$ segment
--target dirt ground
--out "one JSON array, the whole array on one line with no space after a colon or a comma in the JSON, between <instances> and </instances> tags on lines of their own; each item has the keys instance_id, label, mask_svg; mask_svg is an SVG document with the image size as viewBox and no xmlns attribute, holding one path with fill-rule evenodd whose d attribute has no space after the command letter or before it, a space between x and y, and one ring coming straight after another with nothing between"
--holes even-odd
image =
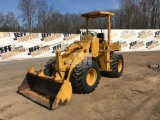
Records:
<instances>
[{"instance_id":1,"label":"dirt ground","mask_svg":"<svg viewBox=\"0 0 160 120\"><path fill-rule=\"evenodd\" d=\"M70 102L65 106L52 111L45 108L33 102L18 94L17 93L17 89L23 80L26 73L26 69L33 66L37 69L43 68L44 65L49 58L38 59L26 60L22 61L2 62L0 64L0 120L10 120L8 119L17 120L73 120L108 120L160 120L160 68L154 69L147 68L148 64L152 64L156 63L160 64L160 52L135 52L131 53L122 53L124 57L125 64L123 74L120 78L112 78L102 77L98 86L94 92L90 94L73 94Z\"/></svg>"}]
</instances>

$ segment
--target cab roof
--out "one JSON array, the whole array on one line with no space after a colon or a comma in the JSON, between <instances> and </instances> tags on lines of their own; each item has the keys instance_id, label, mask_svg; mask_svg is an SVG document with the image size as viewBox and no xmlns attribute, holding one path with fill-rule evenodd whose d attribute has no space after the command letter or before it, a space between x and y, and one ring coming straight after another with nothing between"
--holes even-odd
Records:
<instances>
[{"instance_id":1,"label":"cab roof","mask_svg":"<svg viewBox=\"0 0 160 120\"><path fill-rule=\"evenodd\" d=\"M109 15L114 16L114 13L102 11L96 11L92 12L81 14L82 17L91 18L105 17Z\"/></svg>"}]
</instances>

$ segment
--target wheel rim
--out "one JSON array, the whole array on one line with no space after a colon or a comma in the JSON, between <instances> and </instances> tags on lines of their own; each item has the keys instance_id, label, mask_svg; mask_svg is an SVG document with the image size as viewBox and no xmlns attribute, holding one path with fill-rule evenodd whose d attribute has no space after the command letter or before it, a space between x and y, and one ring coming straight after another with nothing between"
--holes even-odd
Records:
<instances>
[{"instance_id":1,"label":"wheel rim","mask_svg":"<svg viewBox=\"0 0 160 120\"><path fill-rule=\"evenodd\" d=\"M96 81L97 77L97 73L95 69L91 68L88 72L86 78L87 84L90 86L94 85L94 84Z\"/></svg>"},{"instance_id":2,"label":"wheel rim","mask_svg":"<svg viewBox=\"0 0 160 120\"><path fill-rule=\"evenodd\" d=\"M121 72L122 68L122 61L120 59L118 62L118 72Z\"/></svg>"}]
</instances>

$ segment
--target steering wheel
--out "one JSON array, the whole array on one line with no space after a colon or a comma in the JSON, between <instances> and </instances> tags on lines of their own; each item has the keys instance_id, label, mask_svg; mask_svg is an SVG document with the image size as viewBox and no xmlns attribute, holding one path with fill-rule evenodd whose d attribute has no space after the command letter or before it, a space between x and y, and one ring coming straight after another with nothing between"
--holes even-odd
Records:
<instances>
[{"instance_id":1,"label":"steering wheel","mask_svg":"<svg viewBox=\"0 0 160 120\"><path fill-rule=\"evenodd\" d=\"M93 35L91 36L96 37L98 33L94 31L88 31L88 35ZM86 35L86 32L84 32L83 35Z\"/></svg>"},{"instance_id":2,"label":"steering wheel","mask_svg":"<svg viewBox=\"0 0 160 120\"><path fill-rule=\"evenodd\" d=\"M90 34L94 37L96 37L98 33L94 31L90 31Z\"/></svg>"}]
</instances>

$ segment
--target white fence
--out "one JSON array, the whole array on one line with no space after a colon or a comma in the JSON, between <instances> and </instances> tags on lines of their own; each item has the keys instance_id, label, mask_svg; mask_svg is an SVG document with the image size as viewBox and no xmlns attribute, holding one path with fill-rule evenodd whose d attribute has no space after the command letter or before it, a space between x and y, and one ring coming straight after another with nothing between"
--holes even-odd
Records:
<instances>
[{"instance_id":1,"label":"white fence","mask_svg":"<svg viewBox=\"0 0 160 120\"><path fill-rule=\"evenodd\" d=\"M111 33L111 39L113 42L117 42L121 43L122 51L128 52L129 51L155 51L160 50L160 31L159 29L157 30L112 30ZM102 32L105 33L105 38L107 41L107 30L92 29L88 31L93 34L95 34L95 32L98 33ZM85 31L85 30L80 30L82 31L82 35Z\"/></svg>"},{"instance_id":2,"label":"white fence","mask_svg":"<svg viewBox=\"0 0 160 120\"><path fill-rule=\"evenodd\" d=\"M76 40L80 40L81 36L85 31L86 30L81 30L81 35L80 34L70 34L42 33L24 33L20 32L16 33L10 32L0 32L0 62L5 61L16 60L20 60L34 58L39 58L51 56L55 56L55 50L59 49L63 51L65 47L72 43L72 42ZM111 33L111 39L113 42L117 42L121 43L122 47L122 51L155 51L160 50L160 30L112 30ZM93 34L102 32L105 33L105 38L107 41L107 30L93 29L88 30Z\"/></svg>"},{"instance_id":3,"label":"white fence","mask_svg":"<svg viewBox=\"0 0 160 120\"><path fill-rule=\"evenodd\" d=\"M16 60L20 60L34 58L38 58L51 56L55 56L55 50L59 50L63 51L65 47L72 43L75 40L80 40L80 35L78 34L59 34L49 33L51 34L45 33L22 33L4 32L6 33L2 32L0 34L0 62L5 61Z\"/></svg>"}]
</instances>

